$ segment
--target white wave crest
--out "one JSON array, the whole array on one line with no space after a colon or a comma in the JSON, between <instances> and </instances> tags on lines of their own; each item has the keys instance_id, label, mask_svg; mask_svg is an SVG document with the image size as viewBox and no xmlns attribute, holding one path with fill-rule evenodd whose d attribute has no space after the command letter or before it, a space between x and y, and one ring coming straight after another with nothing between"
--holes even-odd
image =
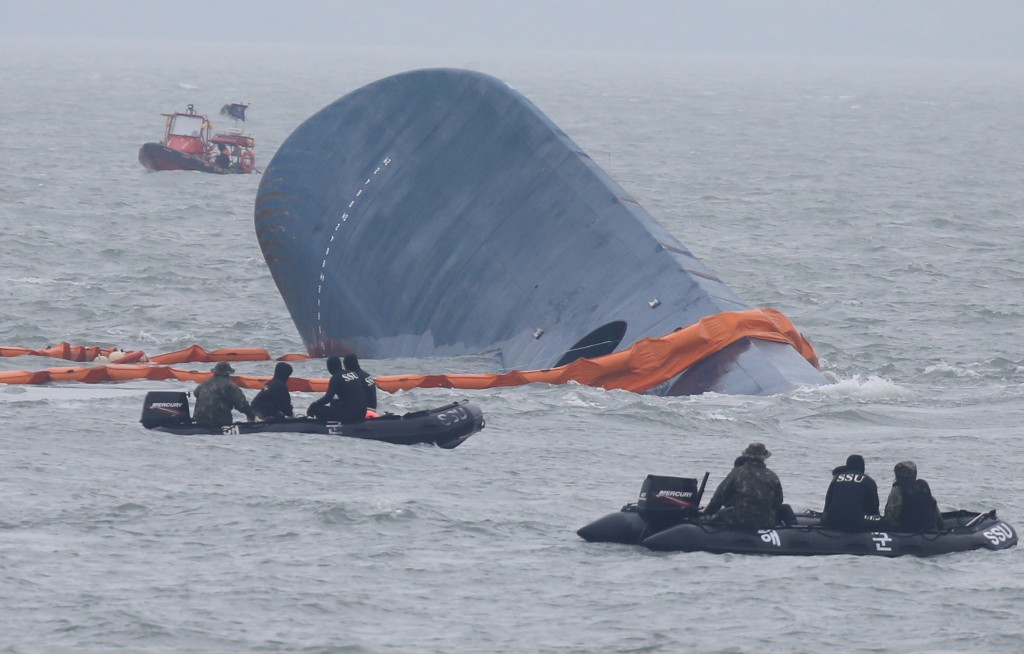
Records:
<instances>
[{"instance_id":1,"label":"white wave crest","mask_svg":"<svg viewBox=\"0 0 1024 654\"><path fill-rule=\"evenodd\" d=\"M981 377L977 371L952 365L944 361L940 361L939 363L928 366L924 369L924 374L928 375L935 374L942 376L947 376L951 375L960 378L966 378Z\"/></svg>"},{"instance_id":2,"label":"white wave crest","mask_svg":"<svg viewBox=\"0 0 1024 654\"><path fill-rule=\"evenodd\" d=\"M15 284L38 285L52 285L57 284L71 286L84 286L87 282L81 281L71 281L59 280L52 278L45 278L32 276L16 278L8 277L7 281Z\"/></svg>"},{"instance_id":3,"label":"white wave crest","mask_svg":"<svg viewBox=\"0 0 1024 654\"><path fill-rule=\"evenodd\" d=\"M855 375L849 379L843 379L836 377L834 383L819 387L803 389L798 393L808 396L848 397L856 399L879 400L892 399L902 397L908 394L907 390L890 380L874 375L870 375L863 379L860 375Z\"/></svg>"}]
</instances>

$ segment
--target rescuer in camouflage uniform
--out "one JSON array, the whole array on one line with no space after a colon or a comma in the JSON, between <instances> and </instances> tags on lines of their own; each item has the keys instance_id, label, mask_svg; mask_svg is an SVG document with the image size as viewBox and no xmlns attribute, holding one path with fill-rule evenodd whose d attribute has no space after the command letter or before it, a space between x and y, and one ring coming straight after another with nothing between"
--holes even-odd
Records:
<instances>
[{"instance_id":1,"label":"rescuer in camouflage uniform","mask_svg":"<svg viewBox=\"0 0 1024 654\"><path fill-rule=\"evenodd\" d=\"M777 523L777 512L783 503L783 492L780 480L775 473L766 467L764 460L772 455L762 443L750 443L742 454L742 464L735 467L719 485L703 513L714 521L744 529L769 529Z\"/></svg>"},{"instance_id":2,"label":"rescuer in camouflage uniform","mask_svg":"<svg viewBox=\"0 0 1024 654\"><path fill-rule=\"evenodd\" d=\"M894 468L895 479L884 509L884 520L888 528L906 531L923 531L942 530L944 526L942 515L926 481L918 478L916 464L912 461L903 461L896 464Z\"/></svg>"},{"instance_id":3,"label":"rescuer in camouflage uniform","mask_svg":"<svg viewBox=\"0 0 1024 654\"><path fill-rule=\"evenodd\" d=\"M255 420L255 414L242 391L228 376L235 371L229 363L221 361L212 369L213 375L194 390L196 401L193 419L198 424L210 426L230 425L233 421L232 408L248 416L249 421Z\"/></svg>"}]
</instances>

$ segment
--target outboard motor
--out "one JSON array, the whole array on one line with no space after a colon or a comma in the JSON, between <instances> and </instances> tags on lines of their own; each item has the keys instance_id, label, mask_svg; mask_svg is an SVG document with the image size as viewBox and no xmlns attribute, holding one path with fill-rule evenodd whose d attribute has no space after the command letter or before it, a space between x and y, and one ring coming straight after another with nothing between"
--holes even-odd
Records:
<instances>
[{"instance_id":1,"label":"outboard motor","mask_svg":"<svg viewBox=\"0 0 1024 654\"><path fill-rule=\"evenodd\" d=\"M645 531L653 533L688 520L697 520L699 514L700 490L697 479L652 475L648 475L643 483L637 503L637 512L647 525Z\"/></svg>"},{"instance_id":2,"label":"outboard motor","mask_svg":"<svg viewBox=\"0 0 1024 654\"><path fill-rule=\"evenodd\" d=\"M142 415L140 421L145 427L150 429L167 425L186 425L191 423L189 399L187 392L159 391L151 391L146 394Z\"/></svg>"}]
</instances>

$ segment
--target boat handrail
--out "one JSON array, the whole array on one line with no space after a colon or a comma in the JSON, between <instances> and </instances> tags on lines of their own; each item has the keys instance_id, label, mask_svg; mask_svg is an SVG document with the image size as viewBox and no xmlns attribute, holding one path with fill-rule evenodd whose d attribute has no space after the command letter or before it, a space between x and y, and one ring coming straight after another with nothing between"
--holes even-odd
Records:
<instances>
[{"instance_id":1,"label":"boat handrail","mask_svg":"<svg viewBox=\"0 0 1024 654\"><path fill-rule=\"evenodd\" d=\"M981 520L987 517L995 517L995 510L991 510L987 512L981 512L963 526L968 529Z\"/></svg>"}]
</instances>

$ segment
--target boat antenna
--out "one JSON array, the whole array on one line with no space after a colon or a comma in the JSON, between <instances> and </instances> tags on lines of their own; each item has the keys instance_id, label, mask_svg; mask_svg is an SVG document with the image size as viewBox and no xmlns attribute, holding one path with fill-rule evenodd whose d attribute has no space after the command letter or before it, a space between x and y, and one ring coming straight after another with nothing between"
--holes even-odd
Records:
<instances>
[{"instance_id":1,"label":"boat antenna","mask_svg":"<svg viewBox=\"0 0 1024 654\"><path fill-rule=\"evenodd\" d=\"M699 509L700 503L704 494L705 489L707 481L709 477L709 472L706 471L701 482L697 495L696 500L696 505Z\"/></svg>"}]
</instances>

